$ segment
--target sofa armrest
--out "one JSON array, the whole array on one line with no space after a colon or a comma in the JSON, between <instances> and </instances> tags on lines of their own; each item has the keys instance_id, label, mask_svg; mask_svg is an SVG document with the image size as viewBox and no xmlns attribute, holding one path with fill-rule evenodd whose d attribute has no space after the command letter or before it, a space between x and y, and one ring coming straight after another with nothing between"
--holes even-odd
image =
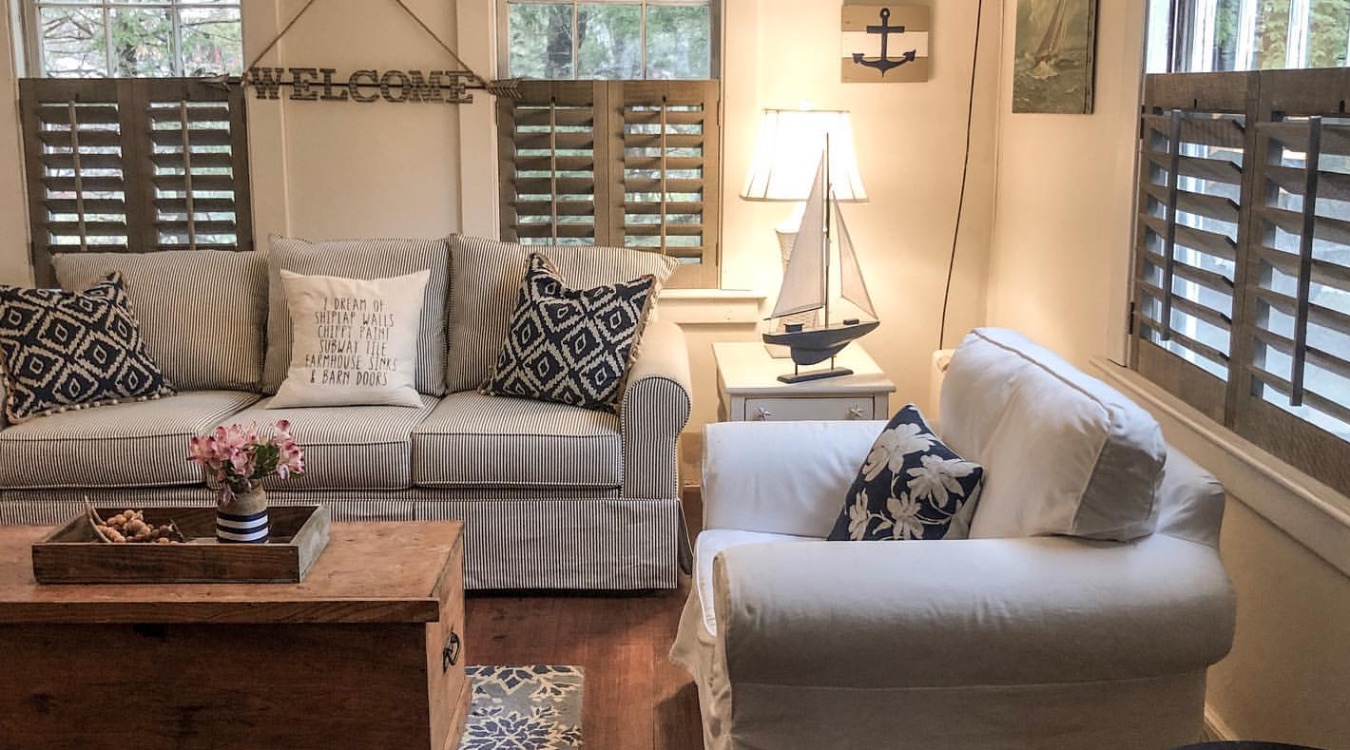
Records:
<instances>
[{"instance_id":1,"label":"sofa armrest","mask_svg":"<svg viewBox=\"0 0 1350 750\"><path fill-rule=\"evenodd\" d=\"M844 505L846 494L885 421L799 421L795 422L735 422L712 424L705 426L702 486L705 528L721 528L820 537L828 535Z\"/></svg>"},{"instance_id":2,"label":"sofa armrest","mask_svg":"<svg viewBox=\"0 0 1350 750\"><path fill-rule=\"evenodd\" d=\"M714 562L716 624L732 683L853 687L935 687L1058 683L1156 677L1199 671L1225 656L1234 632L1234 593L1215 549L1202 544L1159 535L1124 544L1055 537L945 541L865 542L809 542L739 546L725 550Z\"/></svg>"},{"instance_id":3,"label":"sofa armrest","mask_svg":"<svg viewBox=\"0 0 1350 750\"><path fill-rule=\"evenodd\" d=\"M690 416L692 389L688 353L681 328L672 322L654 321L647 325L640 344L639 355L631 370L620 413L625 466L623 498L679 498L677 441Z\"/></svg>"}]
</instances>

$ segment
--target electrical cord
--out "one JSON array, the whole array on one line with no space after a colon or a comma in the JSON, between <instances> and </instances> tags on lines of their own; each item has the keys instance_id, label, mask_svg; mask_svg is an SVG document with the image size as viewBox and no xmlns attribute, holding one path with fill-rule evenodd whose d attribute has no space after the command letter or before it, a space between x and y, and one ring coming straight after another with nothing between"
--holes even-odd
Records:
<instances>
[{"instance_id":1,"label":"electrical cord","mask_svg":"<svg viewBox=\"0 0 1350 750\"><path fill-rule=\"evenodd\" d=\"M972 147L973 113L978 66L978 60L984 0L977 0L977 10L968 103L963 167L951 249L945 287L939 333L939 350L944 349L947 318L951 294L960 232L964 210Z\"/></svg>"}]
</instances>

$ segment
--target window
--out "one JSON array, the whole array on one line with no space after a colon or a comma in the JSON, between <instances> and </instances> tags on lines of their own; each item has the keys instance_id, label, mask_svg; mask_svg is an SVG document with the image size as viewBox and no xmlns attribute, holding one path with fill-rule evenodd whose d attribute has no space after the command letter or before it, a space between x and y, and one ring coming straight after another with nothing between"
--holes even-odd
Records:
<instances>
[{"instance_id":1,"label":"window","mask_svg":"<svg viewBox=\"0 0 1350 750\"><path fill-rule=\"evenodd\" d=\"M29 69L40 75L20 81L20 106L24 142L34 271L39 283L52 283L51 255L68 252L145 252L181 249L249 250L253 247L243 89L183 76L238 72L242 69L239 1L197 0L23 0Z\"/></svg>"},{"instance_id":2,"label":"window","mask_svg":"<svg viewBox=\"0 0 1350 750\"><path fill-rule=\"evenodd\" d=\"M1204 72L1343 67L1350 56L1350 0L1152 0L1150 25L1171 30L1169 45L1155 44L1150 56L1150 72Z\"/></svg>"},{"instance_id":3,"label":"window","mask_svg":"<svg viewBox=\"0 0 1350 750\"><path fill-rule=\"evenodd\" d=\"M1350 90L1350 69L1266 70L1149 75L1142 110L1130 366L1247 439L1345 493L1350 494L1350 328L1350 123L1343 92ZM1203 68L1316 61L1331 56L1330 34L1317 24L1319 0L1250 3L1224 0L1180 0L1172 5L1175 59ZM1350 43L1350 5L1342 2L1335 33L1340 34L1339 66ZM1223 15L1255 35L1233 39L1219 22ZM1207 56L1187 58L1188 50L1204 50Z\"/></svg>"},{"instance_id":4,"label":"window","mask_svg":"<svg viewBox=\"0 0 1350 750\"><path fill-rule=\"evenodd\" d=\"M243 71L240 2L233 0L24 0L25 26L28 32L29 71L37 77L161 77L227 74L238 75Z\"/></svg>"},{"instance_id":5,"label":"window","mask_svg":"<svg viewBox=\"0 0 1350 750\"><path fill-rule=\"evenodd\" d=\"M511 76L555 80L573 79L586 80L669 79L702 80L714 78L714 9L710 0L602 0L598 2L553 2L534 0L506 0L506 40L499 46L505 58L501 61Z\"/></svg>"},{"instance_id":6,"label":"window","mask_svg":"<svg viewBox=\"0 0 1350 750\"><path fill-rule=\"evenodd\" d=\"M666 254L681 263L670 286L716 287L720 231L720 86L717 80L716 5L706 0L624 0L605 2L539 2L532 0L501 0L502 66L509 76L526 78L518 101L498 99L499 167L502 186L502 238L527 244L618 245Z\"/></svg>"}]
</instances>

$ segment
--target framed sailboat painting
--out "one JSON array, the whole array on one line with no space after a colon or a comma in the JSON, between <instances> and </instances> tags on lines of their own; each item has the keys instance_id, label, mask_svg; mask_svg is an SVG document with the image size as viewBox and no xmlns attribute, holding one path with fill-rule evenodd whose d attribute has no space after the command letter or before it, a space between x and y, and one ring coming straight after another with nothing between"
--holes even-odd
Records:
<instances>
[{"instance_id":1,"label":"framed sailboat painting","mask_svg":"<svg viewBox=\"0 0 1350 750\"><path fill-rule=\"evenodd\" d=\"M1018 0L1012 108L1017 113L1091 114L1093 110L1097 0Z\"/></svg>"}]
</instances>

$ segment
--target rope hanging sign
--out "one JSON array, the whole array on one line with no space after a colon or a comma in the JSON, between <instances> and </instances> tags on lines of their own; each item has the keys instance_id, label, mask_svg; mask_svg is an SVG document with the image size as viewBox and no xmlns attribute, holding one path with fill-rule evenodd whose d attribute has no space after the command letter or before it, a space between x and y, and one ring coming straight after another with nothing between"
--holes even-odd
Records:
<instances>
[{"instance_id":1,"label":"rope hanging sign","mask_svg":"<svg viewBox=\"0 0 1350 750\"><path fill-rule=\"evenodd\" d=\"M253 88L258 99L275 100L282 98L281 88L289 89L288 99L295 101L349 101L359 103L370 103L382 100L394 103L426 103L467 104L473 101L471 91L481 90L493 95L516 99L520 97L518 79L488 81L474 71L401 0L392 0L451 56L458 68L447 70L385 70L363 69L342 77L334 67L260 67L256 64L278 43L318 0L310 0L249 65L239 83Z\"/></svg>"}]
</instances>

